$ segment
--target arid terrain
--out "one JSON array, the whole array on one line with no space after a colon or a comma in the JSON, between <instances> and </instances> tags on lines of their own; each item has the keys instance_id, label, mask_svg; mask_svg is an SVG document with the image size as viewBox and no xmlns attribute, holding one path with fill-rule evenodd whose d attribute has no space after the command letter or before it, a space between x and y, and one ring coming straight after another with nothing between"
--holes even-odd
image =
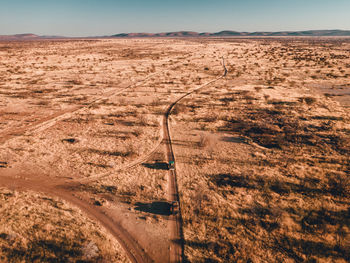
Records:
<instances>
[{"instance_id":1,"label":"arid terrain","mask_svg":"<svg viewBox=\"0 0 350 263\"><path fill-rule=\"evenodd\" d=\"M279 262L350 262L350 38L342 37L304 38L269 38L144 38L0 41L0 262ZM171 204L178 200L179 209L173 213ZM169 170L168 161L175 161L175 170Z\"/></svg>"}]
</instances>

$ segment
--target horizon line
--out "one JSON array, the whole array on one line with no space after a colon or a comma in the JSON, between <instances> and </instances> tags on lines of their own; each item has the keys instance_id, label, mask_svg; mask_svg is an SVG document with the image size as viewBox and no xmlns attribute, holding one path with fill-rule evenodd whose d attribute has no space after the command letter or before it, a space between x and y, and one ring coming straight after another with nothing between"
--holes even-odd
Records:
<instances>
[{"instance_id":1,"label":"horizon line","mask_svg":"<svg viewBox=\"0 0 350 263\"><path fill-rule=\"evenodd\" d=\"M324 32L331 31L335 32L337 31L346 32L350 33L350 29L319 29L297 30L289 30L267 31L242 31L227 29L214 32L206 31L179 30L175 31L151 32L144 31L142 32L129 32L125 31L111 34L101 35L73 36L67 36L59 34L39 34L31 32L18 33L10 34L1 34L0 36L3 37L28 36L32 35L38 37L52 37L75 38L90 38L107 37L111 37L126 34L147 34L154 35L174 33L192 33L200 35L201 34L215 34L227 32L246 34L253 34L274 33L272 34L281 33L291 33L314 32Z\"/></svg>"}]
</instances>

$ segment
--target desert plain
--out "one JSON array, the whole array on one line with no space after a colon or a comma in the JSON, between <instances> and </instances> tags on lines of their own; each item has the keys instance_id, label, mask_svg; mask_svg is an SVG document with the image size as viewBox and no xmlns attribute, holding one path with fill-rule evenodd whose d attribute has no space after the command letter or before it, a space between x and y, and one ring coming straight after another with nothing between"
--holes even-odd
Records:
<instances>
[{"instance_id":1,"label":"desert plain","mask_svg":"<svg viewBox=\"0 0 350 263\"><path fill-rule=\"evenodd\" d=\"M268 38L143 38L1 41L0 47L0 262L289 262L350 262L350 38L272 37ZM169 159L175 161L175 170L169 170ZM178 200L178 209L174 212L170 204Z\"/></svg>"}]
</instances>

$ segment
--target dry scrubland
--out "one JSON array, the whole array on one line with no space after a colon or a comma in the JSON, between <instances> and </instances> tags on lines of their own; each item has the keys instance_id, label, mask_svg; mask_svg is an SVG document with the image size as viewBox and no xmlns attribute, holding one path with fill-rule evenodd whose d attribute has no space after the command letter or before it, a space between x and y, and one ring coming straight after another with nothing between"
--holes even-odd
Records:
<instances>
[{"instance_id":1,"label":"dry scrubland","mask_svg":"<svg viewBox=\"0 0 350 263\"><path fill-rule=\"evenodd\" d=\"M348 107L340 105L332 99L334 92L344 89L343 93L349 94L350 88L349 78L350 74L349 42L273 41L258 41L227 44L223 53L231 65L227 78L183 101L177 108L177 113L173 118L172 129L178 168L185 237L185 254L190 262L348 262L350 258L350 231L350 180L349 176L350 124ZM335 87L325 94L312 87L324 85Z\"/></svg>"},{"instance_id":2,"label":"dry scrubland","mask_svg":"<svg viewBox=\"0 0 350 263\"><path fill-rule=\"evenodd\" d=\"M119 224L129 232L154 260L161 262L168 259L169 244L167 219L169 212L165 202L167 198L167 170L163 168L165 163L164 147L160 143L162 138L161 127L162 115L170 102L194 87L212 79L222 71L215 45L206 45L206 51L198 51L198 44L174 40L88 40L86 41L66 41L4 42L0 44L1 59L0 70L0 119L1 127L0 174L9 175L18 179L29 179L50 194L63 190L70 192L77 198L83 200ZM205 61L211 65L211 70L203 68L203 59L207 51L211 56ZM60 186L52 190L55 184Z\"/></svg>"},{"instance_id":3,"label":"dry scrubland","mask_svg":"<svg viewBox=\"0 0 350 263\"><path fill-rule=\"evenodd\" d=\"M78 210L72 207L68 204L57 199L31 192L26 192L22 193L0 188L0 199L1 203L0 210L1 214L0 223L0 261L3 262L130 262L118 243L105 230L100 228L96 223L89 219Z\"/></svg>"},{"instance_id":4,"label":"dry scrubland","mask_svg":"<svg viewBox=\"0 0 350 263\"><path fill-rule=\"evenodd\" d=\"M223 40L138 39L120 40L0 42L0 174L12 174L17 177L48 178L50 182L64 183L65 191L70 191L116 220L131 234L154 260L165 262L168 256L168 211L161 206L167 198L167 174L163 145L160 145L162 116L167 106L178 97L222 75L221 56L225 57L229 72L227 77L194 93L180 102L174 109L170 118L171 132L175 154L185 241L185 262L345 262L350 260L350 222L349 139L350 41L346 39L292 39ZM20 260L38 255L59 260L69 257L73 261L102 259L109 261L125 258L119 247L99 225L62 201L33 192L16 192L1 189L0 209L7 212L0 225L0 245L2 260ZM95 258L86 258L86 246L91 251L96 251ZM18 259L13 258L17 243L22 250ZM17 228L29 221L36 223Z\"/></svg>"}]
</instances>

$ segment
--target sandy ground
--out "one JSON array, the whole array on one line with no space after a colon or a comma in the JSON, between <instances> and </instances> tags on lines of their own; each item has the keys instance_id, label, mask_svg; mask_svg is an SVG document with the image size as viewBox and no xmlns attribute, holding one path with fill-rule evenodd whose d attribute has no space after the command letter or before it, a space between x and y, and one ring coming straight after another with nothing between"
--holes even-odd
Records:
<instances>
[{"instance_id":1,"label":"sandy ground","mask_svg":"<svg viewBox=\"0 0 350 263\"><path fill-rule=\"evenodd\" d=\"M130 262L122 248L110 234L96 223L88 218L80 211L71 206L64 201L30 191L24 192L13 191L8 189L0 188L1 207L0 242L0 260L3 262L36 262L34 261L46 262L58 258L67 262L75 262L78 260L82 260L86 262Z\"/></svg>"},{"instance_id":2,"label":"sandy ground","mask_svg":"<svg viewBox=\"0 0 350 263\"><path fill-rule=\"evenodd\" d=\"M295 40L286 38L266 40L127 39L117 40L49 41L0 43L0 176L13 176L19 180L42 178L42 186L59 187L86 203L89 208L83 211L85 217L95 206L105 217L105 224L114 222L128 233L133 244L142 251L139 256L158 262L169 262L169 211L167 207L169 184L162 130L162 116L169 104L186 93L222 75L221 57L225 58L229 73L226 78L194 93L177 104L170 117L171 133L174 148L184 230L185 260L192 262L247 262L277 261L344 262L348 260L349 232L346 212L349 206L349 190L347 182L350 126L348 108L350 65L348 40ZM344 187L338 190L339 180L344 180ZM113 253L111 247L106 247L105 255ZM323 233L314 229L322 224ZM317 209L322 205L324 214Z\"/></svg>"}]
</instances>

